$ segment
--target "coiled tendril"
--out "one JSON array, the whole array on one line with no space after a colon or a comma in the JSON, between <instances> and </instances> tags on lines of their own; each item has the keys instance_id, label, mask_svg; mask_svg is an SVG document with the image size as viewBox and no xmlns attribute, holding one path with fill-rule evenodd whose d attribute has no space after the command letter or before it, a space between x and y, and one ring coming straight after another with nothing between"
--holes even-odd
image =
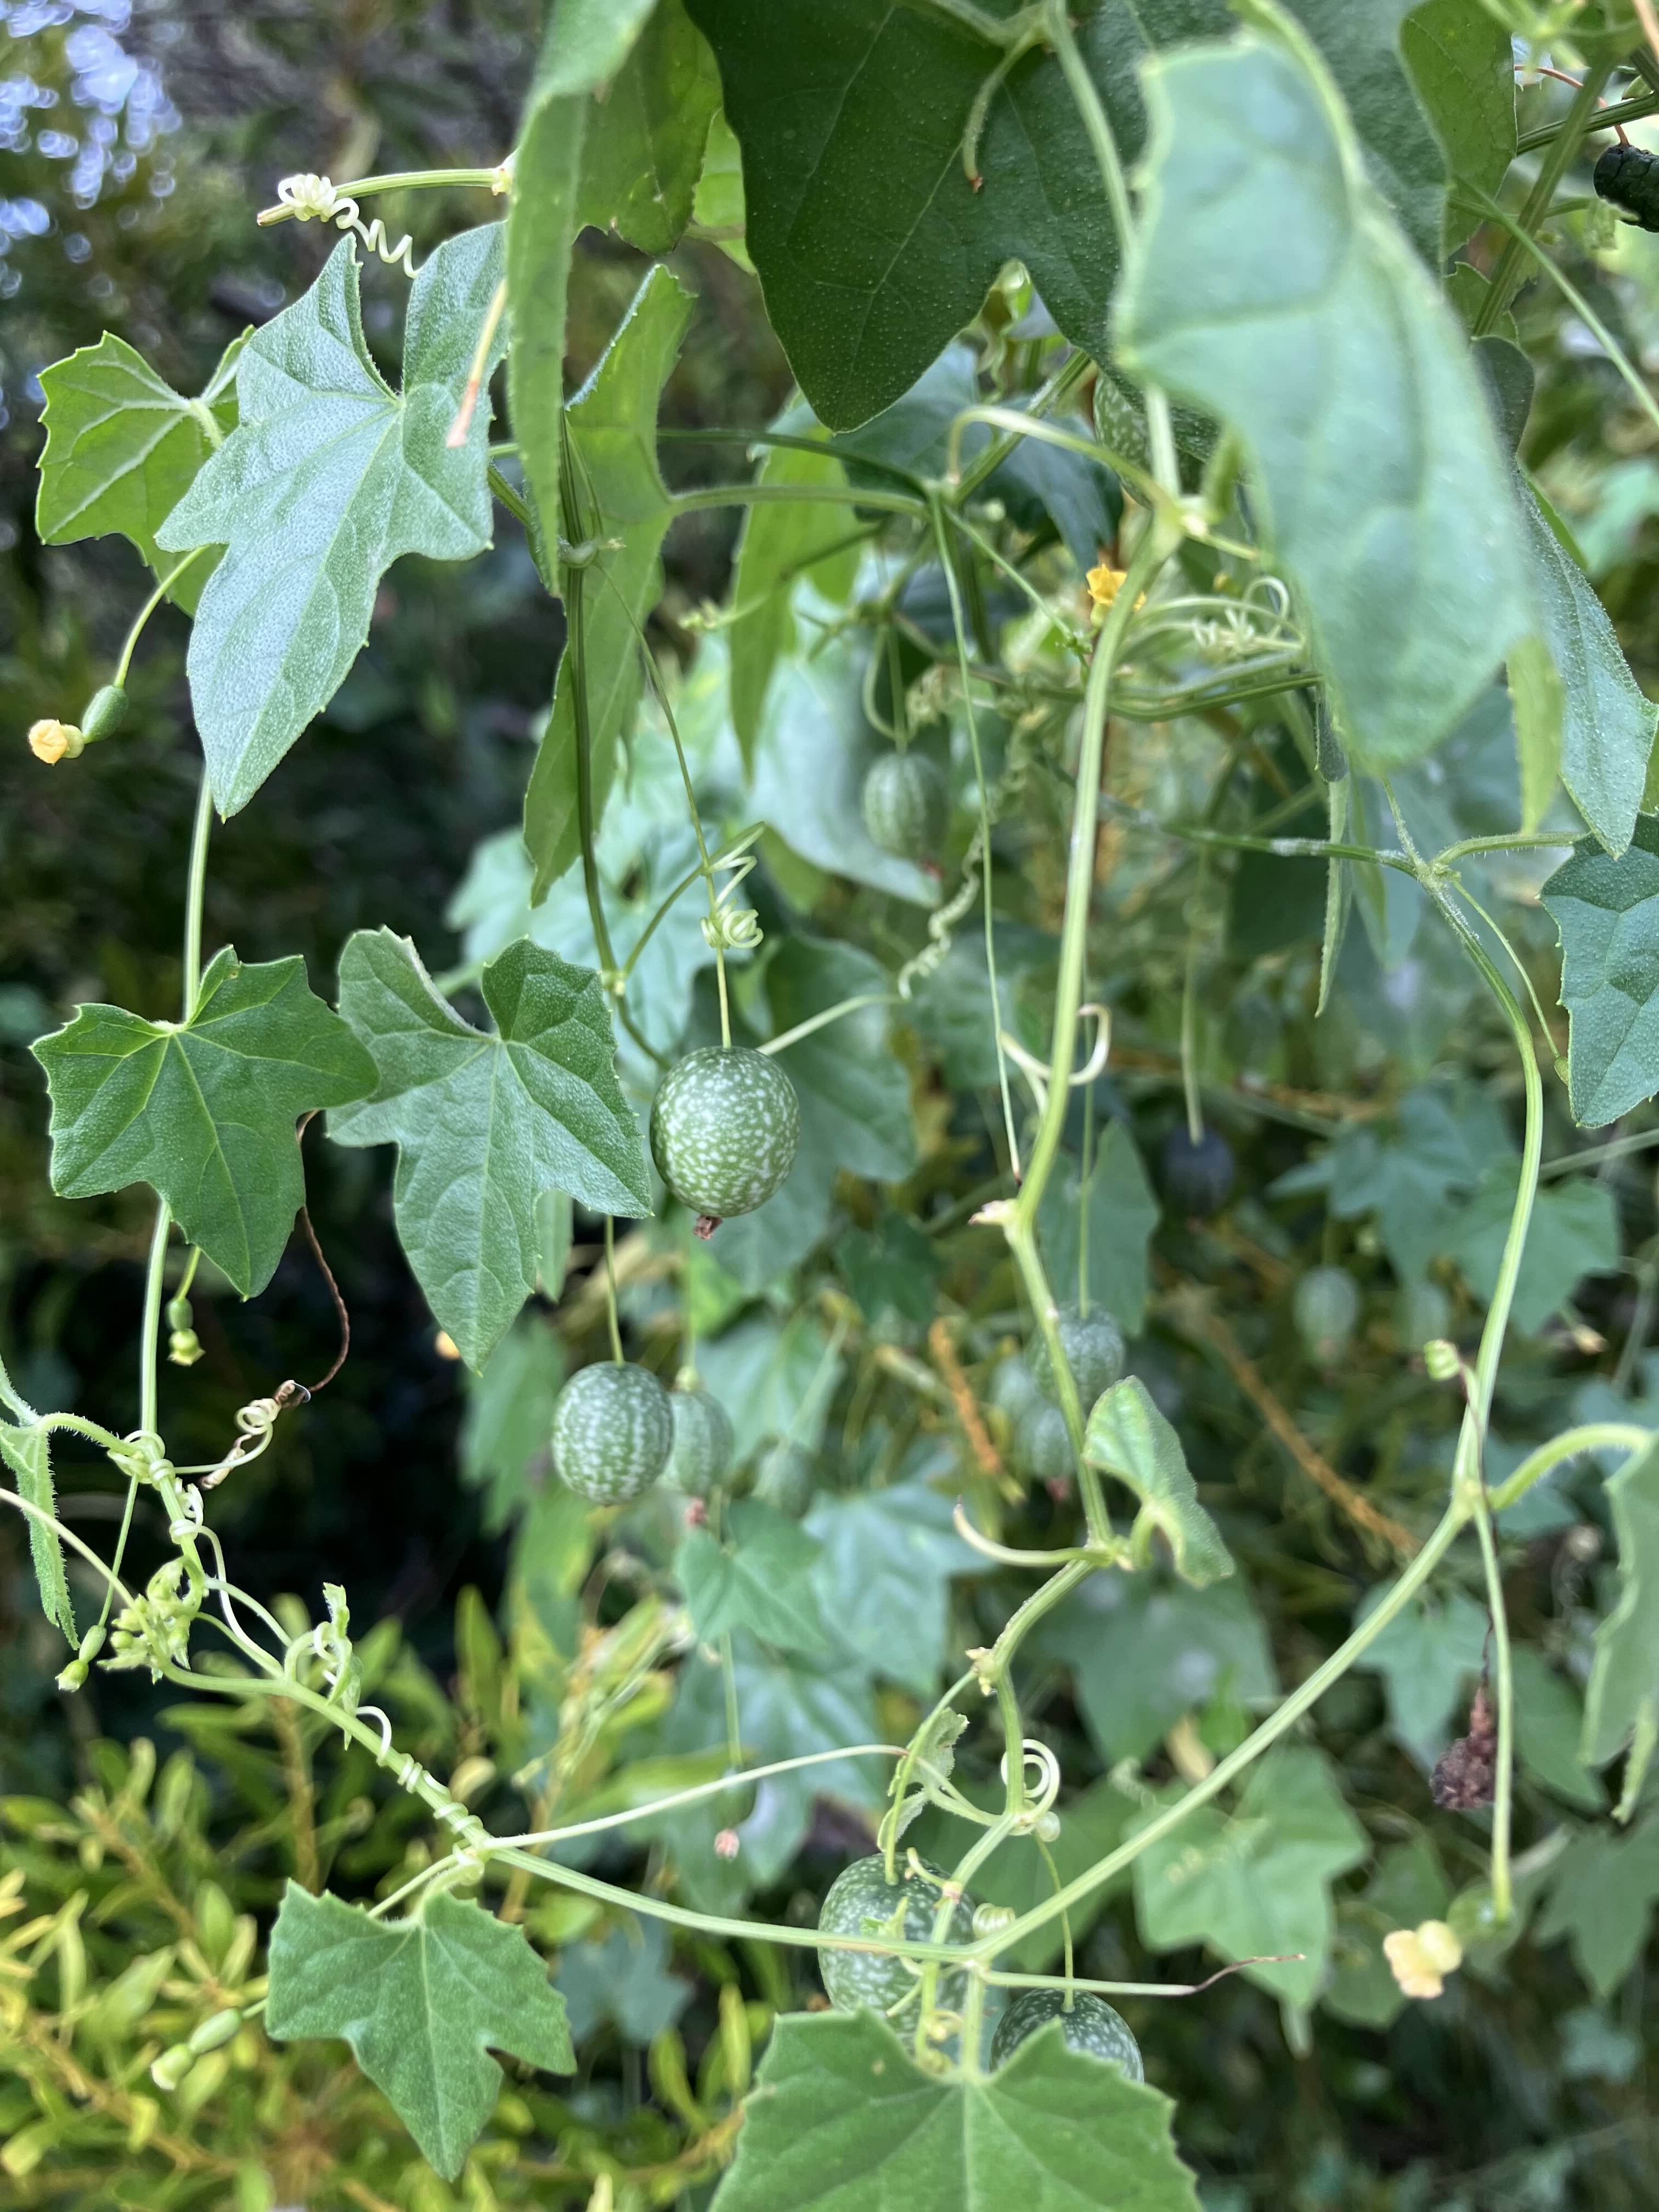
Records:
<instances>
[{"instance_id":1,"label":"coiled tendril","mask_svg":"<svg viewBox=\"0 0 1659 2212\"><path fill-rule=\"evenodd\" d=\"M379 216L366 223L361 217L358 202L349 194L338 190L328 177L313 173L297 173L279 180L276 189L281 209L300 221L332 222L341 232L353 231L386 265L398 267L411 279L416 272L412 258L412 237L407 234L393 246Z\"/></svg>"}]
</instances>

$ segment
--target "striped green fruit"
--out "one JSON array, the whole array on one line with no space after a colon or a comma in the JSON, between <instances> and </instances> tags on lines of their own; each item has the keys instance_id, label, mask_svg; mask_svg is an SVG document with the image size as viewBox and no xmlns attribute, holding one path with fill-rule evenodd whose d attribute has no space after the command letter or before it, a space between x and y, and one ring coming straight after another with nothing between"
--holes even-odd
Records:
<instances>
[{"instance_id":1,"label":"striped green fruit","mask_svg":"<svg viewBox=\"0 0 1659 2212\"><path fill-rule=\"evenodd\" d=\"M696 1498L707 1498L716 1485L722 1483L730 1468L734 1444L733 1427L722 1405L706 1390L693 1387L675 1389L669 1399L673 1427L673 1443L663 1479L666 1486Z\"/></svg>"},{"instance_id":2,"label":"striped green fruit","mask_svg":"<svg viewBox=\"0 0 1659 2212\"><path fill-rule=\"evenodd\" d=\"M637 1498L663 1474L675 1437L669 1395L654 1374L635 1364L602 1363L580 1370L564 1387L555 1405L551 1427L551 1451L558 1473L571 1489L596 1504L617 1504Z\"/></svg>"},{"instance_id":3,"label":"striped green fruit","mask_svg":"<svg viewBox=\"0 0 1659 2212\"><path fill-rule=\"evenodd\" d=\"M867 771L862 788L861 807L865 825L872 842L884 853L921 862L936 857L950 823L950 791L944 775L932 760L913 750L881 756Z\"/></svg>"},{"instance_id":4,"label":"striped green fruit","mask_svg":"<svg viewBox=\"0 0 1659 2212\"><path fill-rule=\"evenodd\" d=\"M1123 1376L1125 1349L1121 1331L1110 1314L1097 1306L1084 1316L1074 1308L1061 1309L1057 1325L1061 1347L1074 1379L1082 1410L1085 1417L1097 1398ZM1029 1352L1032 1376L1046 1397L1057 1401L1058 1393L1044 1337L1035 1334Z\"/></svg>"},{"instance_id":5,"label":"striped green fruit","mask_svg":"<svg viewBox=\"0 0 1659 2212\"><path fill-rule=\"evenodd\" d=\"M699 1232L707 1236L720 1220L757 1210L781 1188L793 1164L799 1137L799 1106L792 1082L771 1057L746 1047L709 1047L695 1051L672 1068L657 1093L649 1124L652 1149L659 1172L672 1194L699 1216Z\"/></svg>"},{"instance_id":6,"label":"striped green fruit","mask_svg":"<svg viewBox=\"0 0 1659 2212\"><path fill-rule=\"evenodd\" d=\"M1129 2027L1115 2008L1095 1994L1073 1990L1068 2012L1063 1990L1033 1990L1022 1992L1007 2008L997 2027L989 2054L994 2069L1000 2068L1028 2038L1054 2020L1060 2021L1064 2044L1073 2051L1119 2065L1126 2079L1138 2082L1145 2079L1140 2049Z\"/></svg>"},{"instance_id":7,"label":"striped green fruit","mask_svg":"<svg viewBox=\"0 0 1659 2212\"><path fill-rule=\"evenodd\" d=\"M945 1875L923 1862L929 1881L909 1873L901 1854L896 1883L887 1883L884 1857L878 1854L853 1863L836 1880L824 1899L818 1923L821 1930L851 1936L896 1932L915 1942L931 1942ZM882 2014L916 1995L920 1984L916 1970L894 1955L841 1948L822 1948L818 1954L821 1976L833 2006L848 2013L866 2007ZM939 1978L937 2002L945 2008L960 2012L966 1996L966 1974L958 1972ZM954 1905L945 1941L964 1943L973 1939L973 1904L965 1897Z\"/></svg>"}]
</instances>

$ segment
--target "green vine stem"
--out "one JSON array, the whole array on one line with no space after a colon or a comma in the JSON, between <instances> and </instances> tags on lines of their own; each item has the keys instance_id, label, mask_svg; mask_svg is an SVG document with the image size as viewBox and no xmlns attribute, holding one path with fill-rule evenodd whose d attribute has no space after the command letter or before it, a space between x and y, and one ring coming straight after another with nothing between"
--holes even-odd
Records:
<instances>
[{"instance_id":1,"label":"green vine stem","mask_svg":"<svg viewBox=\"0 0 1659 2212\"><path fill-rule=\"evenodd\" d=\"M1653 1443L1655 1432L1630 1423L1602 1422L1577 1426L1534 1449L1504 1482L1488 1493L1489 1510L1499 1516L1564 1461L1593 1451L1617 1449L1633 1455L1646 1449Z\"/></svg>"},{"instance_id":2,"label":"green vine stem","mask_svg":"<svg viewBox=\"0 0 1659 2212\"><path fill-rule=\"evenodd\" d=\"M1516 226L1509 226L1512 232L1496 264L1471 326L1476 337L1495 331L1522 278L1527 246L1547 211L1558 185L1575 156L1586 131L1591 126L1601 92L1613 71L1613 63L1599 63L1587 70L1564 120L1550 142Z\"/></svg>"},{"instance_id":3,"label":"green vine stem","mask_svg":"<svg viewBox=\"0 0 1659 2212\"><path fill-rule=\"evenodd\" d=\"M1497 1686L1498 1720L1491 1858L1493 1911L1498 1925L1506 1924L1513 1911L1511 1867L1515 1695L1510 1640L1499 1564L1488 1501L1483 1487L1474 1497L1474 1519L1481 1554L1492 1632Z\"/></svg>"},{"instance_id":4,"label":"green vine stem","mask_svg":"<svg viewBox=\"0 0 1659 2212\"><path fill-rule=\"evenodd\" d=\"M173 586L208 548L204 544L186 554L159 582L140 609L130 626L111 679L112 685L118 689L125 686L134 650L149 620ZM212 441L216 447L222 436L209 409L203 408L201 413L211 425Z\"/></svg>"}]
</instances>

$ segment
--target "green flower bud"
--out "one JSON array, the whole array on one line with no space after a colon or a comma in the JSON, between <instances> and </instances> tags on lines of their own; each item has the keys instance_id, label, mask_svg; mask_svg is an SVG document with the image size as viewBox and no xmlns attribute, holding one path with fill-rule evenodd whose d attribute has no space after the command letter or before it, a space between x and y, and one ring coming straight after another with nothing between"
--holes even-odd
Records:
<instances>
[{"instance_id":1,"label":"green flower bud","mask_svg":"<svg viewBox=\"0 0 1659 2212\"><path fill-rule=\"evenodd\" d=\"M81 728L84 742L91 743L114 734L126 720L129 703L127 692L118 685L106 684L97 690L84 709Z\"/></svg>"},{"instance_id":2,"label":"green flower bud","mask_svg":"<svg viewBox=\"0 0 1659 2212\"><path fill-rule=\"evenodd\" d=\"M191 2034L185 2047L191 2055L201 2056L229 2042L238 2032L242 2023L243 2015L240 2008L226 2008L214 2014L198 2026Z\"/></svg>"},{"instance_id":3,"label":"green flower bud","mask_svg":"<svg viewBox=\"0 0 1659 2212\"><path fill-rule=\"evenodd\" d=\"M170 2092L177 2089L194 2065L197 2055L185 2044L170 2046L153 2062L150 2069L151 2079L158 2087Z\"/></svg>"}]
</instances>

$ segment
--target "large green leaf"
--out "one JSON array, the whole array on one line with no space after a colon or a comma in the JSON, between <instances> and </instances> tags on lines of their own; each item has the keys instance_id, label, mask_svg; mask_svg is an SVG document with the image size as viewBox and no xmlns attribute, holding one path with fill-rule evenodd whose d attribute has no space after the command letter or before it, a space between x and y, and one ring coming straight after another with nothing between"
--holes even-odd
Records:
<instances>
[{"instance_id":1,"label":"large green leaf","mask_svg":"<svg viewBox=\"0 0 1659 2212\"><path fill-rule=\"evenodd\" d=\"M1127 1376L1097 1399L1087 1417L1084 1455L1090 1464L1123 1482L1140 1500L1141 1514L1164 1535L1181 1578L1195 1587L1203 1587L1234 1573L1234 1564L1211 1516L1200 1502L1178 1435L1138 1376Z\"/></svg>"},{"instance_id":2,"label":"large green leaf","mask_svg":"<svg viewBox=\"0 0 1659 2212\"><path fill-rule=\"evenodd\" d=\"M1561 544L1528 485L1517 481L1534 592L1540 613L1542 637L1558 675L1560 696L1559 744L1562 780L1589 827L1613 855L1623 853L1635 831L1659 709L1638 689L1613 628L1589 580Z\"/></svg>"},{"instance_id":3,"label":"large green leaf","mask_svg":"<svg viewBox=\"0 0 1659 2212\"><path fill-rule=\"evenodd\" d=\"M1143 1759L1176 1722L1214 1697L1234 1705L1263 1705L1275 1696L1277 1682L1266 1630L1241 1580L1234 1578L1200 1592L1152 1571L1096 1575L1032 1634L1031 1654L1069 1666L1084 1717L1106 1764Z\"/></svg>"},{"instance_id":4,"label":"large green leaf","mask_svg":"<svg viewBox=\"0 0 1659 2212\"><path fill-rule=\"evenodd\" d=\"M581 662L586 679L595 822L601 817L614 775L617 743L629 730L641 696L643 623L661 592L660 545L671 516L670 499L656 467L656 421L662 390L673 368L691 312L692 296L665 265L649 271L595 371L566 411L571 470L562 489L565 536L592 549L580 574ZM526 799L525 840L535 866L534 896L539 900L579 856L577 653L568 647L560 663L551 715L536 760Z\"/></svg>"},{"instance_id":5,"label":"large green leaf","mask_svg":"<svg viewBox=\"0 0 1659 2212\"><path fill-rule=\"evenodd\" d=\"M740 1467L769 1442L787 1437L811 1452L817 1448L842 1364L840 1356L829 1357L830 1340L811 1309L803 1309L784 1322L756 1313L698 1348L698 1366L706 1386L726 1409L734 1426L733 1464Z\"/></svg>"},{"instance_id":6,"label":"large green leaf","mask_svg":"<svg viewBox=\"0 0 1659 2212\"><path fill-rule=\"evenodd\" d=\"M1119 339L1129 362L1232 424L1249 448L1272 553L1295 591L1344 733L1372 764L1395 765L1426 751L1473 704L1527 623L1525 574L1509 473L1457 322L1364 175L1357 143L1340 110L1279 49L1247 37L1150 60L1142 75L1154 129L1146 167L1146 218L1120 307Z\"/></svg>"},{"instance_id":7,"label":"large green leaf","mask_svg":"<svg viewBox=\"0 0 1659 2212\"><path fill-rule=\"evenodd\" d=\"M1091 1165L1086 1192L1080 1188L1077 1158L1064 1153L1039 1211L1038 1236L1050 1280L1063 1297L1072 1298L1079 1283L1079 1242L1086 1225L1089 1297L1111 1312L1129 1335L1138 1334L1144 1323L1150 1291L1149 1249L1162 1212L1129 1127L1114 1120L1102 1133Z\"/></svg>"},{"instance_id":8,"label":"large green leaf","mask_svg":"<svg viewBox=\"0 0 1659 2212\"><path fill-rule=\"evenodd\" d=\"M797 1524L760 1499L746 1499L731 1507L726 1542L719 1541L705 1524L689 1528L673 1563L699 1642L712 1646L733 1628L745 1629L780 1650L823 1656L827 1643L812 1583L812 1571L821 1552L817 1541Z\"/></svg>"},{"instance_id":9,"label":"large green leaf","mask_svg":"<svg viewBox=\"0 0 1659 2212\"><path fill-rule=\"evenodd\" d=\"M453 2180L493 2109L502 2075L489 2049L501 2050L551 2072L570 2073L575 2066L562 2002L520 1929L499 1922L476 1903L440 1891L428 1895L417 1918L386 1923L331 1895L311 1896L290 1880L270 1937L265 2031L277 2041L335 2037L347 2041L364 2073L383 2090L431 2166Z\"/></svg>"},{"instance_id":10,"label":"large green leaf","mask_svg":"<svg viewBox=\"0 0 1659 2212\"><path fill-rule=\"evenodd\" d=\"M1176 2156L1170 2136L1170 2100L1101 2060L1067 2050L1056 2024L1029 2039L991 2078L943 2077L921 2071L893 2030L872 2014L787 2014L777 2022L746 2111L735 2162L714 2198L719 2212L1001 2212L1019 2205L1036 2212L1198 2212L1193 2178Z\"/></svg>"},{"instance_id":11,"label":"large green leaf","mask_svg":"<svg viewBox=\"0 0 1659 2212\"><path fill-rule=\"evenodd\" d=\"M803 574L833 598L844 598L852 583L857 552L845 544L857 521L853 509L822 500L757 503L748 511L738 547L732 582L733 619L729 629L731 716L746 761L752 761L769 684L776 663L793 655L796 635L792 587ZM846 483L841 462L831 455L776 447L768 451L757 482L763 486L804 485L823 489Z\"/></svg>"},{"instance_id":12,"label":"large green leaf","mask_svg":"<svg viewBox=\"0 0 1659 2212\"><path fill-rule=\"evenodd\" d=\"M1522 1644L1515 1647L1511 1659L1515 1692L1516 1748L1522 1769L1554 1795L1583 1811L1593 1814L1605 1810L1607 1797L1600 1780L1582 1761L1583 1706L1577 1690L1537 1648Z\"/></svg>"},{"instance_id":13,"label":"large green leaf","mask_svg":"<svg viewBox=\"0 0 1659 2212\"><path fill-rule=\"evenodd\" d=\"M545 1476L550 1459L550 1433L553 1408L566 1373L561 1338L537 1314L522 1316L496 1346L480 1372L470 1381L459 1440L459 1468L463 1481L483 1492L483 1520L486 1534L499 1532L530 1500L537 1475Z\"/></svg>"},{"instance_id":14,"label":"large green leaf","mask_svg":"<svg viewBox=\"0 0 1659 2212\"><path fill-rule=\"evenodd\" d=\"M1229 1960L1278 1956L1284 1962L1246 1967L1247 1975L1298 2008L1309 2005L1319 1986L1334 1931L1330 1884L1367 1856L1370 1846L1365 1832L1348 1809L1322 1754L1309 1747L1278 1748L1252 1769L1233 1814L1204 1805L1134 1861L1137 1913L1144 1939L1155 1949L1172 1949L1205 1942Z\"/></svg>"},{"instance_id":15,"label":"large green leaf","mask_svg":"<svg viewBox=\"0 0 1659 2212\"><path fill-rule=\"evenodd\" d=\"M1514 59L1510 33L1483 0L1422 0L1407 16L1399 32L1400 46L1413 82L1446 156L1454 179L1489 195L1498 192L1515 155L1516 131ZM1449 203L1443 242L1449 252L1468 236L1473 219Z\"/></svg>"},{"instance_id":16,"label":"large green leaf","mask_svg":"<svg viewBox=\"0 0 1659 2212\"><path fill-rule=\"evenodd\" d=\"M1590 1987L1603 1999L1619 1987L1645 1948L1656 1901L1659 1901L1659 1822L1650 1819L1627 1836L1618 1837L1603 1829L1589 1829L1575 1837L1556 1865L1549 1899L1534 1931L1534 1941L1541 1945L1568 1936L1575 1960Z\"/></svg>"},{"instance_id":17,"label":"large green leaf","mask_svg":"<svg viewBox=\"0 0 1659 2212\"><path fill-rule=\"evenodd\" d=\"M310 992L301 957L244 965L228 946L209 964L189 1023L149 1022L113 1006L82 1006L68 1025L33 1045L52 1090L52 1185L63 1196L88 1197L147 1181L168 1204L189 1242L200 1247L246 1297L263 1290L278 1263L306 1192L295 1126L300 1114L356 1100L373 1086L374 1064L343 1022Z\"/></svg>"},{"instance_id":18,"label":"large green leaf","mask_svg":"<svg viewBox=\"0 0 1659 2212\"><path fill-rule=\"evenodd\" d=\"M806 397L825 422L847 429L897 399L977 311L990 283L1007 260L1020 259L1066 337L1103 359L1117 258L1111 217L1095 157L1056 58L1044 50L1026 54L994 91L978 147L979 185L969 182L963 147L971 110L1000 57L999 49L944 12L873 0L686 0L720 60L727 117L742 145L748 244L764 284L769 313ZM1293 0L1352 106L1377 187L1395 199L1426 256L1437 259L1444 165L1402 69L1395 38L1401 0L1357 13L1342 0ZM1146 134L1135 70L1146 51L1229 32L1235 21L1222 0L1101 0L1079 12L1079 44L1127 167L1139 158Z\"/></svg>"},{"instance_id":19,"label":"large green leaf","mask_svg":"<svg viewBox=\"0 0 1659 2212\"><path fill-rule=\"evenodd\" d=\"M1629 1458L1605 1486L1619 1549L1618 1600L1595 1631L1594 1662L1585 1697L1581 1757L1588 1766L1603 1765L1637 1738L1646 1747L1644 1765L1659 1731L1659 1440Z\"/></svg>"},{"instance_id":20,"label":"large green leaf","mask_svg":"<svg viewBox=\"0 0 1659 2212\"><path fill-rule=\"evenodd\" d=\"M986 1571L986 1562L953 1529L951 1501L918 1477L881 1490L821 1496L814 1504L805 1527L822 1548L814 1575L823 1617L847 1651L918 1696L932 1698L947 1650L948 1595L951 1577Z\"/></svg>"},{"instance_id":21,"label":"large green leaf","mask_svg":"<svg viewBox=\"0 0 1659 2212\"><path fill-rule=\"evenodd\" d=\"M605 84L623 67L658 0L554 0L531 98L532 104L556 97L590 92Z\"/></svg>"},{"instance_id":22,"label":"large green leaf","mask_svg":"<svg viewBox=\"0 0 1659 2212\"><path fill-rule=\"evenodd\" d=\"M511 344L507 357L507 409L532 511L531 545L544 582L555 588L557 540L562 530L562 475L564 419L563 366L570 264L576 236L583 138L592 104L583 96L599 79L589 72L595 60L609 66L607 16L630 39L645 9L630 3L620 11L594 6L592 0L559 0L550 13L514 155L505 257Z\"/></svg>"},{"instance_id":23,"label":"large green leaf","mask_svg":"<svg viewBox=\"0 0 1659 2212\"><path fill-rule=\"evenodd\" d=\"M1535 1196L1525 1255L1513 1297L1513 1323L1522 1331L1535 1332L1561 1310L1583 1277L1616 1270L1620 1261L1617 1212L1612 1190L1587 1176L1545 1186ZM1481 1298L1489 1304L1495 1293L1520 1177L1513 1162L1492 1165L1464 1208L1442 1223L1441 1242Z\"/></svg>"},{"instance_id":24,"label":"large green leaf","mask_svg":"<svg viewBox=\"0 0 1659 2212\"><path fill-rule=\"evenodd\" d=\"M650 1212L650 1185L636 1121L617 1082L611 1014L598 977L522 940L485 966L479 988L498 1028L493 1036L471 1027L438 994L409 942L386 930L355 933L340 958L341 1012L373 1057L380 1080L362 1103L330 1115L330 1135L349 1146L394 1142L400 1149L393 1194L399 1238L435 1316L471 1367L480 1368L534 1287L538 1254L536 1200L544 1189L562 1188L593 1210L635 1217Z\"/></svg>"},{"instance_id":25,"label":"large green leaf","mask_svg":"<svg viewBox=\"0 0 1659 2212\"><path fill-rule=\"evenodd\" d=\"M974 314L1006 260L1023 258L1048 307L1067 334L1100 352L1116 257L1107 202L1086 136L1053 58L1033 53L1018 64L993 99L979 150L980 190L970 185L963 159L963 132L975 97L998 58L997 50L942 13L869 0L687 0L720 63L726 115L742 145L748 248L762 276L769 316L805 395L823 421L843 429L866 420L902 394ZM1101 30L1132 58L1135 34L1115 6L1110 24L1093 18L1084 33L1092 57ZM1121 68L1108 72L1107 94L1121 121L1133 116L1133 98Z\"/></svg>"},{"instance_id":26,"label":"large green leaf","mask_svg":"<svg viewBox=\"0 0 1659 2212\"><path fill-rule=\"evenodd\" d=\"M159 548L155 532L237 418L234 370L243 341L234 341L199 398L187 399L173 390L125 341L106 331L98 343L41 370L46 443L40 457L36 526L42 540L56 544L114 532L126 537L160 578L179 563ZM199 559L170 593L186 611L194 611L212 564Z\"/></svg>"},{"instance_id":27,"label":"large green leaf","mask_svg":"<svg viewBox=\"0 0 1659 2212\"><path fill-rule=\"evenodd\" d=\"M777 663L766 694L753 752L753 777L745 811L769 824L794 853L823 870L924 906L938 903L938 880L910 860L888 853L874 843L863 820L862 786L872 763L890 747L868 724L862 702L866 649L845 638L830 638L811 653ZM811 605L810 583L799 587L797 603Z\"/></svg>"},{"instance_id":28,"label":"large green leaf","mask_svg":"<svg viewBox=\"0 0 1659 2212\"><path fill-rule=\"evenodd\" d=\"M582 143L577 224L611 228L642 252L663 254L676 246L690 222L710 123L720 105L719 79L709 49L678 0L658 0L654 10L633 49L588 112Z\"/></svg>"},{"instance_id":29,"label":"large green leaf","mask_svg":"<svg viewBox=\"0 0 1659 2212\"><path fill-rule=\"evenodd\" d=\"M1486 1612L1455 1587L1439 1596L1422 1599L1398 1614L1365 1650L1357 1664L1383 1677L1392 1734L1426 1769L1444 1748L1469 1684L1481 1674L1489 1625ZM1362 1622L1387 1593L1378 1587L1360 1610L1356 1625Z\"/></svg>"},{"instance_id":30,"label":"large green leaf","mask_svg":"<svg viewBox=\"0 0 1659 2212\"><path fill-rule=\"evenodd\" d=\"M50 1431L33 1423L25 1425L0 1425L0 1457L15 1474L21 1497L48 1514L56 1512L50 1454ZM27 1517L32 1559L43 1610L72 1644L78 1640L61 1543L57 1533L31 1515Z\"/></svg>"},{"instance_id":31,"label":"large green leaf","mask_svg":"<svg viewBox=\"0 0 1659 2212\"><path fill-rule=\"evenodd\" d=\"M502 262L501 226L469 231L441 245L422 267L411 290L404 347L404 392L393 392L377 370L362 333L356 244L342 240L308 292L249 339L236 368L240 422L156 532L158 544L174 552L206 544L227 549L202 594L187 659L192 702L218 808L227 815L244 805L339 686L366 639L381 574L402 554L459 561L489 544L492 512L484 475L490 405L482 396L462 447L447 445Z\"/></svg>"},{"instance_id":32,"label":"large green leaf","mask_svg":"<svg viewBox=\"0 0 1659 2212\"><path fill-rule=\"evenodd\" d=\"M1560 998L1569 1014L1568 1081L1572 1115L1582 1126L1598 1127L1615 1120L1659 1090L1659 818L1644 816L1638 819L1629 848L1615 860L1586 839L1547 882L1540 895L1559 932L1563 967Z\"/></svg>"}]
</instances>

